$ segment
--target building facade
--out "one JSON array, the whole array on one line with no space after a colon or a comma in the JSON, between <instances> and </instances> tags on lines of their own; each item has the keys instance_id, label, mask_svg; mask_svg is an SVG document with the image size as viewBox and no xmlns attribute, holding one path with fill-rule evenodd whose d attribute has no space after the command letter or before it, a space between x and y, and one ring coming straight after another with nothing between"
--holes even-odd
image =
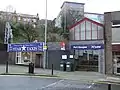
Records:
<instances>
[{"instance_id":1,"label":"building facade","mask_svg":"<svg viewBox=\"0 0 120 90\"><path fill-rule=\"evenodd\" d=\"M65 50L61 49L60 42L54 43L56 42L52 43L48 42L47 59L46 64L47 62L47 67L50 68L52 67L52 63L54 65L54 69L59 70L60 70L60 65L61 61L70 62L73 64L73 69L78 71L82 70L87 71L87 70L100 72L101 73L105 73L105 69L104 48L104 25L101 23L95 21L88 18L83 18L83 19L74 24L69 28L70 36L70 41L67 41L69 42L65 44ZM62 55L66 55L67 57L67 59L65 60L63 60ZM71 60L70 55L73 55L73 57ZM53 56L54 54L54 58Z\"/></svg>"},{"instance_id":2,"label":"building facade","mask_svg":"<svg viewBox=\"0 0 120 90\"><path fill-rule=\"evenodd\" d=\"M56 22L55 26L60 27L64 27L64 28L68 27L72 25L82 18L84 15L84 3L70 2L65 1L61 7L61 10L58 16L57 17L55 22ZM64 23L64 25L60 24L63 23Z\"/></svg>"},{"instance_id":3,"label":"building facade","mask_svg":"<svg viewBox=\"0 0 120 90\"><path fill-rule=\"evenodd\" d=\"M119 36L120 30L120 22L119 21L115 22L117 21L114 21L112 27L112 58L114 69L114 74L119 74L120 73L119 70L120 56L120 34ZM116 59L117 62L115 62ZM116 25L116 23L117 23L117 24ZM117 68L116 69L116 67L117 67Z\"/></svg>"},{"instance_id":4,"label":"building facade","mask_svg":"<svg viewBox=\"0 0 120 90\"><path fill-rule=\"evenodd\" d=\"M85 17L86 17L95 21L103 24L104 22L104 14L95 13L85 12L84 9L85 4L84 3L70 2L64 2L62 6L61 5L61 10L57 17L55 21L55 26L61 28L62 26L62 22L64 21L64 24L68 25L66 26L68 27L72 25ZM73 23L68 23L71 22ZM61 19L65 19L63 20Z\"/></svg>"},{"instance_id":5,"label":"building facade","mask_svg":"<svg viewBox=\"0 0 120 90\"><path fill-rule=\"evenodd\" d=\"M0 20L11 21L17 22L28 23L28 22L33 24L36 25L39 19L39 15L38 14L36 15L23 14L14 12L8 12L0 11Z\"/></svg>"},{"instance_id":6,"label":"building facade","mask_svg":"<svg viewBox=\"0 0 120 90\"><path fill-rule=\"evenodd\" d=\"M91 69L93 71L97 71L103 73L105 72L105 68L104 66L105 62L104 55L104 25L95 21L92 20L88 18L83 18L83 19L76 23L70 27L70 42L69 44L70 50L74 51L75 58L77 63L76 68L78 70L84 69L82 70Z\"/></svg>"}]
</instances>

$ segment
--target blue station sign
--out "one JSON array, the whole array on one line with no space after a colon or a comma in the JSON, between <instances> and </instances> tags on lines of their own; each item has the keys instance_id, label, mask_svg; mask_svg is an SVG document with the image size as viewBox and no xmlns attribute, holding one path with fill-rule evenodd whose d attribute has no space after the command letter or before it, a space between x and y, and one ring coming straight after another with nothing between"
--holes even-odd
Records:
<instances>
[{"instance_id":1,"label":"blue station sign","mask_svg":"<svg viewBox=\"0 0 120 90\"><path fill-rule=\"evenodd\" d=\"M71 45L71 49L78 50L95 50L104 49L104 44L88 44L86 45Z\"/></svg>"},{"instance_id":2,"label":"blue station sign","mask_svg":"<svg viewBox=\"0 0 120 90\"><path fill-rule=\"evenodd\" d=\"M15 44L8 44L8 48L7 51L10 52L40 52L44 51L43 46L44 48L44 42L40 42L36 43L29 43Z\"/></svg>"}]
</instances>

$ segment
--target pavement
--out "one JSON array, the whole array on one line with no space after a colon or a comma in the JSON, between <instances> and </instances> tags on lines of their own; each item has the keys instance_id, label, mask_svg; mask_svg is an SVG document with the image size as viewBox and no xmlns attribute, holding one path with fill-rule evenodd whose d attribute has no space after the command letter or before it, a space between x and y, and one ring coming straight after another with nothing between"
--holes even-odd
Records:
<instances>
[{"instance_id":1,"label":"pavement","mask_svg":"<svg viewBox=\"0 0 120 90\"><path fill-rule=\"evenodd\" d=\"M88 82L103 83L113 83L120 84L120 78L119 76L115 77L117 76L109 76L102 74L101 74L97 72L88 72L82 71L66 72L54 70L54 76L58 76L54 78L60 79L75 80L82 82ZM15 74L19 75L24 74L22 75L28 74L28 67L24 66L9 65L9 74ZM51 76L51 71L52 70L48 69L35 68L35 75L42 76L42 75L45 76ZM0 65L0 74L6 73L5 72L5 65ZM52 76L51 78L53 78Z\"/></svg>"}]
</instances>

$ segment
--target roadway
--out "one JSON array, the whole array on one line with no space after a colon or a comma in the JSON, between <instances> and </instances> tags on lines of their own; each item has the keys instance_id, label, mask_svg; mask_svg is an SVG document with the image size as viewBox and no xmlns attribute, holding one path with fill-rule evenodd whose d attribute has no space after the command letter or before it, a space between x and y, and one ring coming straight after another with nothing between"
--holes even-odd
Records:
<instances>
[{"instance_id":1,"label":"roadway","mask_svg":"<svg viewBox=\"0 0 120 90\"><path fill-rule=\"evenodd\" d=\"M87 83L83 82L83 83L79 81L73 80L68 80L55 78L39 77L22 76L2 76L1 74L0 79L0 89L3 90L109 90L107 89L108 85L107 84L103 84ZM118 85L112 85L112 90L119 90L120 86Z\"/></svg>"}]
</instances>

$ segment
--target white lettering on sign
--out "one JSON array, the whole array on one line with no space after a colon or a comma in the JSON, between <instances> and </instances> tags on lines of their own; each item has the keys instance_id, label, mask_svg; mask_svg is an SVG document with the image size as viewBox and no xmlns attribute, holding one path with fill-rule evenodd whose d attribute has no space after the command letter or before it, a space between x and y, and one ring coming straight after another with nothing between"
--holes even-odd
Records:
<instances>
[{"instance_id":1,"label":"white lettering on sign","mask_svg":"<svg viewBox=\"0 0 120 90\"><path fill-rule=\"evenodd\" d=\"M20 51L22 49L20 48L14 48L11 50L16 51Z\"/></svg>"},{"instance_id":2,"label":"white lettering on sign","mask_svg":"<svg viewBox=\"0 0 120 90\"><path fill-rule=\"evenodd\" d=\"M30 51L37 51L37 47L27 47L27 50Z\"/></svg>"},{"instance_id":3,"label":"white lettering on sign","mask_svg":"<svg viewBox=\"0 0 120 90\"><path fill-rule=\"evenodd\" d=\"M41 42L39 43L35 42L37 43L30 43L16 44L8 44L8 48L7 51L10 52L29 52L30 50L30 52L34 51L35 52L39 51L43 51L43 44L45 43Z\"/></svg>"},{"instance_id":4,"label":"white lettering on sign","mask_svg":"<svg viewBox=\"0 0 120 90\"><path fill-rule=\"evenodd\" d=\"M42 50L43 48L44 47L38 46L38 50Z\"/></svg>"},{"instance_id":5,"label":"white lettering on sign","mask_svg":"<svg viewBox=\"0 0 120 90\"><path fill-rule=\"evenodd\" d=\"M101 48L101 46L91 46L91 48L96 48L94 49L98 48Z\"/></svg>"},{"instance_id":6,"label":"white lettering on sign","mask_svg":"<svg viewBox=\"0 0 120 90\"><path fill-rule=\"evenodd\" d=\"M73 48L79 48L86 49L88 47L86 46L73 46Z\"/></svg>"}]
</instances>

